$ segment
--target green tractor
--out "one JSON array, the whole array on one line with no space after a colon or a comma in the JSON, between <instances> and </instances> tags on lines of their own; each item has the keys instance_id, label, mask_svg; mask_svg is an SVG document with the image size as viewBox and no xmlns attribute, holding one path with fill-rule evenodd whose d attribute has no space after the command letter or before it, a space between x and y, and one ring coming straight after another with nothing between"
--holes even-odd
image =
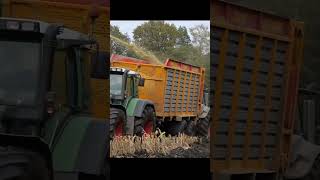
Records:
<instances>
[{"instance_id":1,"label":"green tractor","mask_svg":"<svg viewBox=\"0 0 320 180\"><path fill-rule=\"evenodd\" d=\"M157 125L154 103L148 100L139 99L138 92L138 86L144 86L144 80L141 75L136 72L123 68L111 67L110 70L110 135L112 139L116 136L131 135L137 135L141 136L145 133L149 134L155 130Z\"/></svg>"},{"instance_id":2,"label":"green tractor","mask_svg":"<svg viewBox=\"0 0 320 180\"><path fill-rule=\"evenodd\" d=\"M63 27L64 26L32 20L9 18L0 18L0 83L0 180L19 179L76 179L96 177L107 179L109 165L107 160L109 147L108 139L109 133L106 121L107 117L95 117L90 110L90 81L95 78L107 82L108 75L105 70L107 54L98 53L97 42L89 36Z\"/></svg>"}]
</instances>

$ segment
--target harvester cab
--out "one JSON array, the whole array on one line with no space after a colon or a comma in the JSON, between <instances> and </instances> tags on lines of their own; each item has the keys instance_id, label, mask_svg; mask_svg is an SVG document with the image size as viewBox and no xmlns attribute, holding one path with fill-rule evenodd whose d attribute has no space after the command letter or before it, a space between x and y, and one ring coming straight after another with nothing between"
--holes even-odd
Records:
<instances>
[{"instance_id":1,"label":"harvester cab","mask_svg":"<svg viewBox=\"0 0 320 180\"><path fill-rule=\"evenodd\" d=\"M98 45L96 41L87 35L65 28L61 25L51 24L34 20L10 18L0 18L0 58L1 62L0 71L0 104L1 108L0 131L0 146L7 147L7 151L1 151L0 162L7 162L9 166L17 164L17 169L24 158L20 162L11 157L18 152L30 160L26 165L28 170L30 166L42 167L39 172L43 179L52 178L54 173L57 177L62 177L63 172L73 172L75 177L80 173L101 174L104 167L99 167L106 158L106 142L105 135L107 131L105 119L101 121L91 121L94 119L90 113L89 81L94 70L90 72L91 61L98 61L97 50ZM98 152L91 154L98 154L88 165L83 154L87 148L85 143L90 140L89 135L95 138L95 142L100 145L92 149L101 148ZM31 176L28 172L12 171L9 177ZM1 168L6 168L6 164L2 164ZM66 164L66 159L71 164ZM95 171L91 170L97 167ZM96 136L92 136L94 132ZM38 157L33 159L30 157Z\"/></svg>"},{"instance_id":2,"label":"harvester cab","mask_svg":"<svg viewBox=\"0 0 320 180\"><path fill-rule=\"evenodd\" d=\"M125 68L115 67L111 67L110 70L110 134L112 139L114 136L131 135L135 134L137 135L141 135L145 133L152 133L155 129L156 118L153 104L151 101L147 100L140 99L138 93L138 86L144 86L145 80L140 74L134 71Z\"/></svg>"}]
</instances>

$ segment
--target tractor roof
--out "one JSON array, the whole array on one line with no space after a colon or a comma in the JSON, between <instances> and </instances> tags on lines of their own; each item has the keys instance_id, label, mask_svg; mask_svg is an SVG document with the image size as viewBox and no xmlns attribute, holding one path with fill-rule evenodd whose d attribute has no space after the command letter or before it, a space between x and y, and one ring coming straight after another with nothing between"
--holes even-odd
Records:
<instances>
[{"instance_id":1,"label":"tractor roof","mask_svg":"<svg viewBox=\"0 0 320 180\"><path fill-rule=\"evenodd\" d=\"M140 74L136 72L131 70L119 67L110 67L110 72L117 72L126 73L130 75L138 75Z\"/></svg>"},{"instance_id":2,"label":"tractor roof","mask_svg":"<svg viewBox=\"0 0 320 180\"><path fill-rule=\"evenodd\" d=\"M24 31L23 26L28 24L29 27L26 26L28 32L33 31L44 34L46 32L50 25L52 25L55 23L50 24L42 21L27 19L18 18L0 17L0 31L1 29L5 29L9 26L8 24L10 23L14 25L14 22L15 24L21 27L18 30ZM56 25L61 26L61 34L57 35L57 39L64 40L87 41L91 41L91 39L88 35L66 28L64 28L62 24L58 24ZM34 29L29 29L32 28Z\"/></svg>"}]
</instances>

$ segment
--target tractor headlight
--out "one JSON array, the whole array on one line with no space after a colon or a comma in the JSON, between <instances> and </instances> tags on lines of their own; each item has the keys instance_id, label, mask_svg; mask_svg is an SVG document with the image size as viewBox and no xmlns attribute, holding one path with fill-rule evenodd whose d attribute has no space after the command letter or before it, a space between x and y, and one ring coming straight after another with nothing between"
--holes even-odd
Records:
<instances>
[{"instance_id":1,"label":"tractor headlight","mask_svg":"<svg viewBox=\"0 0 320 180\"><path fill-rule=\"evenodd\" d=\"M21 29L25 31L34 31L35 29L35 23L31 22L22 22L21 25Z\"/></svg>"},{"instance_id":2,"label":"tractor headlight","mask_svg":"<svg viewBox=\"0 0 320 180\"><path fill-rule=\"evenodd\" d=\"M40 32L40 24L37 22L28 21L22 20L2 19L0 17L0 29L3 30L23 31L34 32Z\"/></svg>"},{"instance_id":3,"label":"tractor headlight","mask_svg":"<svg viewBox=\"0 0 320 180\"><path fill-rule=\"evenodd\" d=\"M11 30L19 30L20 28L20 23L16 21L7 21L6 24L6 29Z\"/></svg>"}]
</instances>

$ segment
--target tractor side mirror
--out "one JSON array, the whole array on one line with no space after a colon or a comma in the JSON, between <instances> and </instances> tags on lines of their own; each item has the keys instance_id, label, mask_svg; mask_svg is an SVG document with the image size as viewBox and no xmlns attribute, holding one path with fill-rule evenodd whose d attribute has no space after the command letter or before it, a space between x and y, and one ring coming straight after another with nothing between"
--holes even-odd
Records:
<instances>
[{"instance_id":1,"label":"tractor side mirror","mask_svg":"<svg viewBox=\"0 0 320 180\"><path fill-rule=\"evenodd\" d=\"M138 86L144 87L145 81L145 79L144 78L140 78L139 81Z\"/></svg>"}]
</instances>

